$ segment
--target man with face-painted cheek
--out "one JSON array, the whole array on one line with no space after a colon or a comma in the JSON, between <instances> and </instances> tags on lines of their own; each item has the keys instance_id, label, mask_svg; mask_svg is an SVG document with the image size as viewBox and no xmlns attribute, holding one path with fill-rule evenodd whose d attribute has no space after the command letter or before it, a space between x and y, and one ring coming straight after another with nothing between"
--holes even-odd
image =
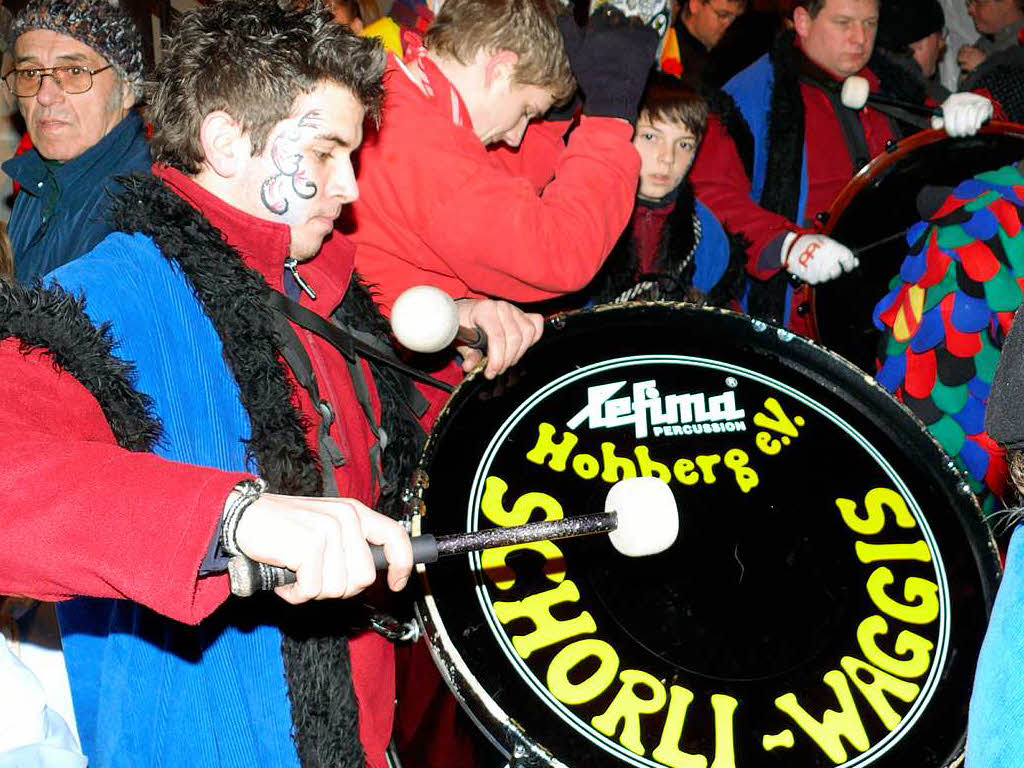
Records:
<instances>
[{"instance_id":1,"label":"man with face-painted cheek","mask_svg":"<svg viewBox=\"0 0 1024 768\"><path fill-rule=\"evenodd\" d=\"M34 148L4 163L3 170L23 188L15 202L9 230L15 254L16 277L25 283L87 252L112 231L105 215L112 196L120 190L115 175L148 169L151 163L143 122L131 109L142 94L143 60L141 37L130 16L109 0L32 0L19 12L12 25L12 67L3 73L6 88L15 96Z\"/></svg>"},{"instance_id":2,"label":"man with face-painted cheek","mask_svg":"<svg viewBox=\"0 0 1024 768\"><path fill-rule=\"evenodd\" d=\"M389 345L388 328L353 267L353 246L333 228L340 211L358 196L350 157L360 143L364 116L377 117L386 58L380 46L334 23L322 5L302 12L282 10L274 0L224 0L182 15L164 51L159 84L152 103L154 174L131 176L111 212L116 230L90 253L50 274L51 290L0 285L0 463L0 504L5 510L4 541L0 551L0 592L56 601L82 747L92 766L384 765L395 695L394 649L340 599L295 609L288 604L355 596L376 579L368 543L382 544L389 562L387 585L400 590L410 577L412 555L405 529L377 509L397 509L417 448L416 399L394 368L362 359L328 337L359 332L364 344ZM240 555L295 571L297 580L264 599L228 600L227 557ZM480 301L505 318L496 335L510 365L540 330L540 320L498 302ZM85 315L66 295L83 296Z\"/></svg>"},{"instance_id":3,"label":"man with face-painted cheek","mask_svg":"<svg viewBox=\"0 0 1024 768\"><path fill-rule=\"evenodd\" d=\"M836 195L858 170L884 151L887 140L919 130L869 106L857 113L841 105L837 86L850 75L866 77L872 89L906 101L925 102L924 88L915 90L902 68L872 56L879 17L879 0L799 0L793 12L794 31L781 33L770 52L729 81L724 88L740 109L730 118L744 121L755 142L750 176L723 120L712 119L691 176L697 194L728 230L749 240L747 272L754 277L747 308L802 334L811 334L810 318L789 276L811 284L834 279L859 264L853 253L836 240L812 233L815 214L828 210ZM944 125L950 136L974 134L993 113L991 101L974 93L955 93L942 102Z\"/></svg>"}]
</instances>

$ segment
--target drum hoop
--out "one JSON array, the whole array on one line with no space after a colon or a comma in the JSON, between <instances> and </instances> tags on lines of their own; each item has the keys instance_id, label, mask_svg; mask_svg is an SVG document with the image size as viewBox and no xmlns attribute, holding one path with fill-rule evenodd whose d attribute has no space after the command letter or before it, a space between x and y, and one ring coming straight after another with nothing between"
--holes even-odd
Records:
<instances>
[{"instance_id":1,"label":"drum hoop","mask_svg":"<svg viewBox=\"0 0 1024 768\"><path fill-rule=\"evenodd\" d=\"M914 134L897 142L889 149L869 162L842 188L828 209L822 229L823 234L830 235L847 208L869 184L912 151L950 138L945 131L932 129ZM813 285L805 284L796 289L799 300L809 305L811 331L816 339L821 339L822 335L818 325L818 292ZM1002 135L1015 136L1024 141L1024 124L1002 121L993 121L983 126L978 133L986 135Z\"/></svg>"},{"instance_id":2,"label":"drum hoop","mask_svg":"<svg viewBox=\"0 0 1024 768\"><path fill-rule=\"evenodd\" d=\"M834 225L849 204L868 184L871 180L894 164L906 154L916 149L950 138L945 131L932 129L914 134L897 142L883 153L874 158L855 175L840 191L827 211L828 218L823 228L823 234L830 234ZM1000 121L985 124L978 133L985 134L1016 135L1024 140L1024 124Z\"/></svg>"}]
</instances>

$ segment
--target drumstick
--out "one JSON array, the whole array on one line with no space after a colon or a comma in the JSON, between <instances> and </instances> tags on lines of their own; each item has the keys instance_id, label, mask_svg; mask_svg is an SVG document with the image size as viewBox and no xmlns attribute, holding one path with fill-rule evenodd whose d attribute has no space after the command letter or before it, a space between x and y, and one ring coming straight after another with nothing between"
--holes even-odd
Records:
<instances>
[{"instance_id":1,"label":"drumstick","mask_svg":"<svg viewBox=\"0 0 1024 768\"><path fill-rule=\"evenodd\" d=\"M866 244L857 248L851 249L858 256L865 252L889 243L899 239L904 239L906 236L906 231L901 231Z\"/></svg>"},{"instance_id":2,"label":"drumstick","mask_svg":"<svg viewBox=\"0 0 1024 768\"><path fill-rule=\"evenodd\" d=\"M627 556L634 557L656 554L669 548L678 536L679 524L677 505L671 489L659 479L650 477L624 479L613 486L606 497L604 512L535 523L441 536L425 535L411 537L414 563L434 563L441 557L543 540L553 540L607 532L614 549ZM243 597L295 582L295 571L254 561L242 555L230 559L228 570L233 594ZM382 546L370 545L376 570L384 570L389 566Z\"/></svg>"},{"instance_id":3,"label":"drumstick","mask_svg":"<svg viewBox=\"0 0 1024 768\"><path fill-rule=\"evenodd\" d=\"M458 310L453 299L440 289L429 285L420 285L408 289L398 296L392 308L391 323L396 339L405 347L413 352L430 353L439 352L455 342L486 352L487 340L485 333L480 328L464 328L459 325Z\"/></svg>"},{"instance_id":4,"label":"drumstick","mask_svg":"<svg viewBox=\"0 0 1024 768\"><path fill-rule=\"evenodd\" d=\"M883 94L870 92L870 83L864 78L856 75L846 78L841 89L841 103L850 109L861 110L868 102L895 107L917 114L928 116L942 116L942 107L925 105L899 100Z\"/></svg>"}]
</instances>

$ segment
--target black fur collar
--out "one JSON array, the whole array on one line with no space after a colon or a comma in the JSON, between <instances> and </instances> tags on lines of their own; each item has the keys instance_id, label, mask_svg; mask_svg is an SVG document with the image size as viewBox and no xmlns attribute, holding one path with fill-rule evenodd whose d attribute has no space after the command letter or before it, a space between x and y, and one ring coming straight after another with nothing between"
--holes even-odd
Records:
<instances>
[{"instance_id":1,"label":"black fur collar","mask_svg":"<svg viewBox=\"0 0 1024 768\"><path fill-rule=\"evenodd\" d=\"M248 448L272 491L297 495L321 495L322 480L316 457L306 442L303 419L293 406L293 391L277 352L278 343L264 298L270 289L262 275L246 267L218 230L160 180L144 174L119 178L125 190L112 207L111 215L119 231L144 234L152 238L166 258L180 267L222 340L226 360L240 388L241 398L253 426ZM348 642L343 632L326 630L338 626L339 603L310 605L286 614L282 651L289 685L295 738L300 759L304 766L363 766L365 761L358 735L358 706L352 685Z\"/></svg>"},{"instance_id":2,"label":"black fur collar","mask_svg":"<svg viewBox=\"0 0 1024 768\"><path fill-rule=\"evenodd\" d=\"M78 380L98 402L120 446L130 451L151 451L159 440L161 426L151 412L152 400L134 388L136 377L134 366L115 357L112 353L113 342L107 327L96 328L83 311L84 302L75 298L58 286L46 290L38 283L28 288L0 278L0 339L17 338L24 352L34 349L44 350L53 360L55 364Z\"/></svg>"},{"instance_id":3,"label":"black fur collar","mask_svg":"<svg viewBox=\"0 0 1024 768\"><path fill-rule=\"evenodd\" d=\"M699 240L695 224L695 199L691 186L685 182L679 188L674 208L667 216L655 268L656 275L669 277L651 284L651 290L628 298L696 301L699 297L691 291L695 264L694 253ZM618 300L637 286L638 279L648 280L650 276L638 275L640 266L631 222L619 239L605 263L587 291L587 295L599 304ZM638 210L644 204L637 203ZM652 295L650 291L657 291L657 295Z\"/></svg>"}]
</instances>

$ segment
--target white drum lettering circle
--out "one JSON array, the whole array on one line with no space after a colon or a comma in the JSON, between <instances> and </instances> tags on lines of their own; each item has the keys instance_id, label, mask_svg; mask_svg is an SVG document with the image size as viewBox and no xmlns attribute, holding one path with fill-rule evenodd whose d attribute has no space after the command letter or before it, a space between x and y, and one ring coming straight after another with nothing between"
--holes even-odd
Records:
<instances>
[{"instance_id":1,"label":"white drum lettering circle","mask_svg":"<svg viewBox=\"0 0 1024 768\"><path fill-rule=\"evenodd\" d=\"M626 558L603 536L512 546L445 560L422 570L424 594L416 606L437 663L456 695L513 764L706 768L865 766L941 768L962 755L969 691L999 569L995 548L969 491L946 456L910 415L868 377L829 352L774 327L730 313L663 304L630 305L571 314L549 320L544 337L510 373L494 381L473 377L454 393L423 454L416 526L424 532L443 534L600 512L610 487L624 477L649 474L669 484L680 510L680 536L667 552L643 558Z\"/></svg>"}]
</instances>

